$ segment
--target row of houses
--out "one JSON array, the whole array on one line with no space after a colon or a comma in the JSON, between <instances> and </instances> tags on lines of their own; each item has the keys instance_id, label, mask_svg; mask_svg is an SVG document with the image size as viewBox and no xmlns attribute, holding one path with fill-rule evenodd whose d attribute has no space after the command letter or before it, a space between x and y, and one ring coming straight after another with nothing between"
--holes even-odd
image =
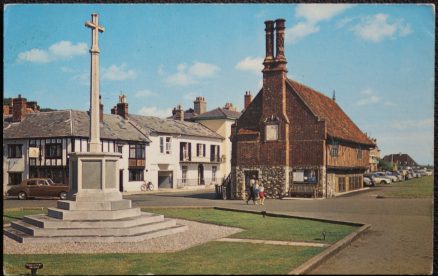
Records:
<instances>
[{"instance_id":1,"label":"row of houses","mask_svg":"<svg viewBox=\"0 0 438 276\"><path fill-rule=\"evenodd\" d=\"M101 146L103 152L119 152L123 154L119 162L119 175L120 191L138 191L143 183L151 181L157 188L179 188L217 184L221 184L224 177L230 170L231 145L229 140L224 138L229 134L230 125L241 112L229 110L229 106L210 111L198 110L200 97L195 100L195 110L189 120L171 118L167 119L130 114L125 96L120 96L118 105L111 109L111 114L103 114L103 104L100 112ZM8 186L20 183L22 179L33 177L49 177L57 182L68 183L69 175L69 152L86 152L89 134L89 113L84 111L68 110L40 112L35 108L30 108L26 98L19 97L12 100L12 106L4 106L3 123L3 173L4 191ZM199 123L194 117L199 117ZM204 100L203 106L207 108Z\"/></svg>"},{"instance_id":2,"label":"row of houses","mask_svg":"<svg viewBox=\"0 0 438 276\"><path fill-rule=\"evenodd\" d=\"M244 111L238 112L230 102L223 107L207 111L207 103L203 97L196 97L193 108L184 110L180 105L173 109L172 116L166 119L130 114L125 96L121 96L118 104L111 109L111 114L104 114L101 104L100 123L102 152L121 152L119 179L121 191L139 190L142 183L151 181L157 188L176 188L215 184L221 184L224 177L231 198L244 198L251 177L258 178L269 197L300 196L330 197L363 187L363 173L371 168L375 159L369 150L376 148L376 142L362 132L337 104L334 96L330 98L315 90L288 77L284 49L285 20L266 21L266 54L263 64L263 85L253 100L250 92L246 92L244 98ZM50 177L59 182L68 182L68 153L87 151L89 116L87 112L71 110L48 112L38 112L36 102L29 103L21 96L12 100L11 114L4 116L4 144L3 185L14 184L27 177Z\"/></svg>"}]
</instances>

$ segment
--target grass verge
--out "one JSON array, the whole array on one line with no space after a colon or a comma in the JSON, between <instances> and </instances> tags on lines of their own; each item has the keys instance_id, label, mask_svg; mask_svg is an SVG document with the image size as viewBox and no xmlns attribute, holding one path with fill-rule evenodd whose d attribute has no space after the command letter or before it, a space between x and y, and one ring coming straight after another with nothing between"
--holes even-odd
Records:
<instances>
[{"instance_id":1,"label":"grass verge","mask_svg":"<svg viewBox=\"0 0 438 276\"><path fill-rule=\"evenodd\" d=\"M388 186L392 189L385 189L385 196L391 197L404 198L425 198L432 197L433 193L433 176L426 176L424 177L411 179L406 181L392 183Z\"/></svg>"},{"instance_id":2,"label":"grass verge","mask_svg":"<svg viewBox=\"0 0 438 276\"><path fill-rule=\"evenodd\" d=\"M240 212L236 212L219 210L206 208L200 209L142 208L143 211L162 214L167 217L186 219L202 222L241 228L247 230L229 236L233 238L252 239L290 241L327 243L331 244L343 238L359 227L352 226L328 223L302 219L270 217L268 216L264 217L260 215ZM322 232L326 232L326 239L322 241Z\"/></svg>"},{"instance_id":3,"label":"grass verge","mask_svg":"<svg viewBox=\"0 0 438 276\"><path fill-rule=\"evenodd\" d=\"M171 253L107 254L39 254L28 255L8 254L3 255L4 270L7 274L22 275L30 272L23 266L29 262L41 262L45 267L37 272L42 275L114 275L159 274L286 274L312 257L322 252L324 248L238 243L232 243L212 241L183 251ZM183 218L197 221L242 228L246 230L230 237L239 238L294 241L301 241L333 243L354 231L357 227L299 219L271 217L264 218L260 215L212 209L160 209L142 208L146 211L163 214L167 217ZM4 219L20 218L27 215L45 212L41 210L4 211ZM321 231L328 232L326 241L321 241Z\"/></svg>"}]
</instances>

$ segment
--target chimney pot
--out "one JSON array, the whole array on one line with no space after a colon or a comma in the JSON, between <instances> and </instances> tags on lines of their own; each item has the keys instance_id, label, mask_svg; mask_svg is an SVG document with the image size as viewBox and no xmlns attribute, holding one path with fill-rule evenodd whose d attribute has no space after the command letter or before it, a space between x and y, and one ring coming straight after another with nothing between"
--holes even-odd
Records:
<instances>
[{"instance_id":1,"label":"chimney pot","mask_svg":"<svg viewBox=\"0 0 438 276\"><path fill-rule=\"evenodd\" d=\"M126 101L126 96L124 95L120 95L119 98L119 102L116 107L116 114L122 117L126 120L128 119L128 104Z\"/></svg>"},{"instance_id":2,"label":"chimney pot","mask_svg":"<svg viewBox=\"0 0 438 276\"><path fill-rule=\"evenodd\" d=\"M184 121L184 111L181 105L177 105L177 107L173 109L173 115L175 120Z\"/></svg>"}]
</instances>

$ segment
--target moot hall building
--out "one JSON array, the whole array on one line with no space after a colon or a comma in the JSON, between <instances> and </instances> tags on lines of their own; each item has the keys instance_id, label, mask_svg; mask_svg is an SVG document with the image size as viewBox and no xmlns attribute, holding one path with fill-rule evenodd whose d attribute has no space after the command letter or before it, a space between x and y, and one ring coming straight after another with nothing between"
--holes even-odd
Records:
<instances>
[{"instance_id":1,"label":"moot hall building","mask_svg":"<svg viewBox=\"0 0 438 276\"><path fill-rule=\"evenodd\" d=\"M375 145L352 121L337 104L335 100L287 77L286 58L284 54L284 41L285 19L278 19L274 21L266 21L266 56L264 60L263 79L263 87L232 126L232 148L231 193L233 198L243 198L250 178L254 175L264 187L268 197L279 198L290 196L330 197L363 187L363 173L367 170L369 163L369 152ZM276 47L274 57L274 30Z\"/></svg>"}]
</instances>

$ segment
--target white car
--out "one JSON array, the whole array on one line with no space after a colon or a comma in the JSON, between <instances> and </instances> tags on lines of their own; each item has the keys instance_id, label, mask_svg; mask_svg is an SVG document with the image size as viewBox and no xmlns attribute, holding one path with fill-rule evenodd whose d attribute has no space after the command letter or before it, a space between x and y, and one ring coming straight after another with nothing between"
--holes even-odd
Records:
<instances>
[{"instance_id":1,"label":"white car","mask_svg":"<svg viewBox=\"0 0 438 276\"><path fill-rule=\"evenodd\" d=\"M387 184L391 184L392 180L384 175L380 175L376 173L375 173L373 174L372 175L372 181L373 179L374 183Z\"/></svg>"},{"instance_id":2,"label":"white car","mask_svg":"<svg viewBox=\"0 0 438 276\"><path fill-rule=\"evenodd\" d=\"M391 175L386 174L388 173L382 172L377 172L374 174L381 177L385 177L388 178L393 182L399 181L398 180L397 176ZM379 181L378 183L380 183Z\"/></svg>"}]
</instances>

